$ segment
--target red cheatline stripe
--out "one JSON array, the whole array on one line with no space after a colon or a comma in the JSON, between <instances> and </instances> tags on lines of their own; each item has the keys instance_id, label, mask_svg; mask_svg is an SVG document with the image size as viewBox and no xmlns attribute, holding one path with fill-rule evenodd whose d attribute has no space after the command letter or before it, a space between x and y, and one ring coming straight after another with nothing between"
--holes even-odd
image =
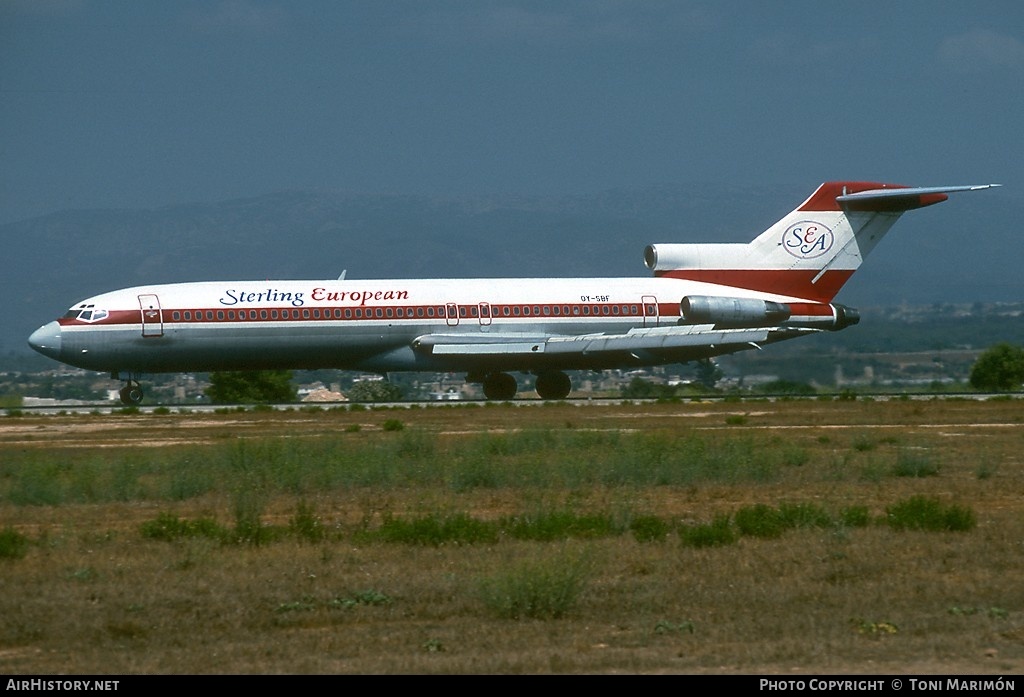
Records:
<instances>
[{"instance_id":1,"label":"red cheatline stripe","mask_svg":"<svg viewBox=\"0 0 1024 697\"><path fill-rule=\"evenodd\" d=\"M180 308L162 308L160 317L146 322L170 324L204 323L273 322L286 323L300 321L444 321L455 318L448 315L448 305L415 306L277 307L236 309ZM459 321L535 319L612 319L618 317L655 318L655 312L644 303L542 303L486 305L486 311L477 304L456 304ZM138 325L140 321L140 309L111 311L101 322L86 322L71 318L58 319L61 326L85 326ZM679 303L658 303L656 313L661 316L679 316Z\"/></svg>"},{"instance_id":2,"label":"red cheatline stripe","mask_svg":"<svg viewBox=\"0 0 1024 697\"><path fill-rule=\"evenodd\" d=\"M801 270L795 269L750 270L682 269L657 272L658 276L716 284L781 295L793 296L826 303L831 301L846 282L853 274L854 270L827 270L816 282L812 282L821 271L814 269Z\"/></svg>"}]
</instances>

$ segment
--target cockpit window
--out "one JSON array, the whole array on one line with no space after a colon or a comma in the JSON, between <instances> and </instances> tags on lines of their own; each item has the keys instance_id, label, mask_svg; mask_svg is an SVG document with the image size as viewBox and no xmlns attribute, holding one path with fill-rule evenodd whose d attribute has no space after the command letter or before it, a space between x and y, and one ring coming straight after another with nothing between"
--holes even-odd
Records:
<instances>
[{"instance_id":1,"label":"cockpit window","mask_svg":"<svg viewBox=\"0 0 1024 697\"><path fill-rule=\"evenodd\" d=\"M108 311L101 309L95 309L94 304L84 304L74 308L69 309L64 316L65 319L75 319L85 322L97 322L102 320L109 316Z\"/></svg>"}]
</instances>

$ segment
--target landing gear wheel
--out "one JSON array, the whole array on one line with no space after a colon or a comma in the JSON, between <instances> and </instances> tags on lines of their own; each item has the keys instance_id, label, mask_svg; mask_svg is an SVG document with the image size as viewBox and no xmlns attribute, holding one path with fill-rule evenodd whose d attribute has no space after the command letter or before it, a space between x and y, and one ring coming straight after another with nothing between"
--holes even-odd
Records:
<instances>
[{"instance_id":1,"label":"landing gear wheel","mask_svg":"<svg viewBox=\"0 0 1024 697\"><path fill-rule=\"evenodd\" d=\"M134 382L128 382L119 392L120 399L123 404L131 406L138 406L143 400L144 394L139 384Z\"/></svg>"},{"instance_id":2,"label":"landing gear wheel","mask_svg":"<svg viewBox=\"0 0 1024 697\"><path fill-rule=\"evenodd\" d=\"M556 400L565 399L571 391L571 379L563 372L559 371L541 372L537 377L535 388L539 396L544 399L551 399Z\"/></svg>"},{"instance_id":3,"label":"landing gear wheel","mask_svg":"<svg viewBox=\"0 0 1024 697\"><path fill-rule=\"evenodd\" d=\"M506 373L494 373L486 376L483 381L483 390L485 395L488 400L510 400L514 398L517 392L518 388L515 378Z\"/></svg>"}]
</instances>

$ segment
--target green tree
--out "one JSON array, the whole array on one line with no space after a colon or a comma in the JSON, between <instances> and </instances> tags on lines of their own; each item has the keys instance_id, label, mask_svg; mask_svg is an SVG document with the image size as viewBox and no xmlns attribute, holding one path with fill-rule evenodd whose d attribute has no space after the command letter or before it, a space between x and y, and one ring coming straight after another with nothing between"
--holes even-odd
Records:
<instances>
[{"instance_id":1,"label":"green tree","mask_svg":"<svg viewBox=\"0 0 1024 697\"><path fill-rule=\"evenodd\" d=\"M349 400L355 402L384 402L397 401L402 398L402 391L398 386L386 381L361 380L353 385L346 394Z\"/></svg>"},{"instance_id":2,"label":"green tree","mask_svg":"<svg viewBox=\"0 0 1024 697\"><path fill-rule=\"evenodd\" d=\"M675 396L677 390L676 386L671 386L663 384L657 384L649 382L639 377L633 377L629 384L620 389L621 397L628 399L670 399Z\"/></svg>"},{"instance_id":3,"label":"green tree","mask_svg":"<svg viewBox=\"0 0 1024 697\"><path fill-rule=\"evenodd\" d=\"M227 403L260 404L293 402L296 398L297 389L291 382L293 372L281 370L269 371L235 371L215 372L210 375L210 386L204 393L214 403L222 404Z\"/></svg>"},{"instance_id":4,"label":"green tree","mask_svg":"<svg viewBox=\"0 0 1024 697\"><path fill-rule=\"evenodd\" d=\"M969 380L973 387L980 390L1011 391L1019 390L1024 382L1024 349L1005 342L996 345L983 352L971 369Z\"/></svg>"},{"instance_id":5,"label":"green tree","mask_svg":"<svg viewBox=\"0 0 1024 697\"><path fill-rule=\"evenodd\" d=\"M716 383L724 377L724 373L721 369L711 358L696 361L694 372L695 378L697 382L707 389L715 389Z\"/></svg>"}]
</instances>

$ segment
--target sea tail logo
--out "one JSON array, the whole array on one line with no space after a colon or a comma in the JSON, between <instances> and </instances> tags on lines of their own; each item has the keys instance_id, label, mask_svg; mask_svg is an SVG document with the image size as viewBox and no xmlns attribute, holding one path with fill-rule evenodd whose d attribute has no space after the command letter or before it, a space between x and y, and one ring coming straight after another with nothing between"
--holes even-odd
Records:
<instances>
[{"instance_id":1,"label":"sea tail logo","mask_svg":"<svg viewBox=\"0 0 1024 697\"><path fill-rule=\"evenodd\" d=\"M834 233L827 226L815 221L800 221L789 226L783 234L783 246L788 253L799 259L814 259L827 253L833 246L835 239Z\"/></svg>"}]
</instances>

